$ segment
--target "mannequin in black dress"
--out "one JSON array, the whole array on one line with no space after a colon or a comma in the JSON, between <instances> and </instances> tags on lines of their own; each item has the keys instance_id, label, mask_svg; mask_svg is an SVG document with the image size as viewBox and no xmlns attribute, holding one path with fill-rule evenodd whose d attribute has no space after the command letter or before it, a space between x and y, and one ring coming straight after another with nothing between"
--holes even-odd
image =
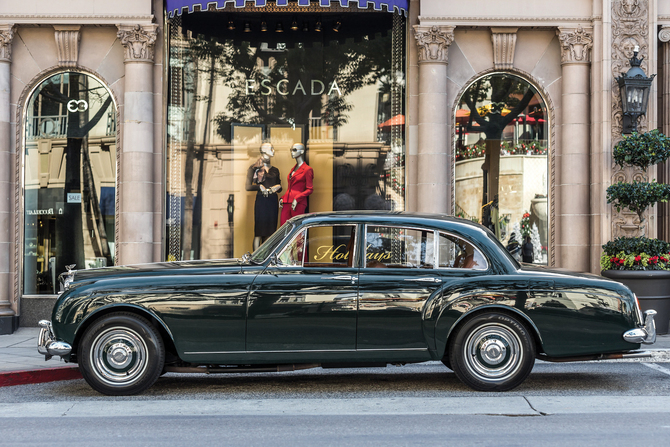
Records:
<instances>
[{"instance_id":1,"label":"mannequin in black dress","mask_svg":"<svg viewBox=\"0 0 670 447\"><path fill-rule=\"evenodd\" d=\"M246 191L257 191L255 202L255 227L253 245L254 251L271 235L276 231L277 227L279 205L277 193L282 191L280 172L277 168L271 165L271 159L275 153L273 146L269 143L263 143L260 148L260 157L254 164L249 167L247 175L246 186Z\"/></svg>"}]
</instances>

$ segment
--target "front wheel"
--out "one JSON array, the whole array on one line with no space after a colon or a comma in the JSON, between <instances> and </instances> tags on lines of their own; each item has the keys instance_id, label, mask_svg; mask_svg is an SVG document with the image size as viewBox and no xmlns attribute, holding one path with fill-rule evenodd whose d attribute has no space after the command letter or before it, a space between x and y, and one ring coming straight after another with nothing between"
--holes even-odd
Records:
<instances>
[{"instance_id":1,"label":"front wheel","mask_svg":"<svg viewBox=\"0 0 670 447\"><path fill-rule=\"evenodd\" d=\"M84 334L78 349L79 368L83 376L92 388L104 394L116 396L138 394L153 385L163 370L165 355L163 342L157 331L146 319L131 313L114 313L103 317L91 325Z\"/></svg>"},{"instance_id":2,"label":"front wheel","mask_svg":"<svg viewBox=\"0 0 670 447\"><path fill-rule=\"evenodd\" d=\"M535 346L533 338L523 324L513 317L499 313L484 313L476 316L465 322L450 344L449 353L450 364L457 377L468 386L479 391L504 391L512 389L521 384L531 372L535 358Z\"/></svg>"}]
</instances>

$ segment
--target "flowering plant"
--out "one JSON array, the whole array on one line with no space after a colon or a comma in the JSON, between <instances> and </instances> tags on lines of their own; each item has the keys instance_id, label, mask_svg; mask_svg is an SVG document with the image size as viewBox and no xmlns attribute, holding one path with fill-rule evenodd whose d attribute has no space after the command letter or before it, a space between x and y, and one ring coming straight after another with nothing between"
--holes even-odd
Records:
<instances>
[{"instance_id":1,"label":"flowering plant","mask_svg":"<svg viewBox=\"0 0 670 447\"><path fill-rule=\"evenodd\" d=\"M603 245L603 252L600 259L600 265L603 270L670 270L670 243L657 239L652 239L644 237L631 238L629 237L620 237Z\"/></svg>"}]
</instances>

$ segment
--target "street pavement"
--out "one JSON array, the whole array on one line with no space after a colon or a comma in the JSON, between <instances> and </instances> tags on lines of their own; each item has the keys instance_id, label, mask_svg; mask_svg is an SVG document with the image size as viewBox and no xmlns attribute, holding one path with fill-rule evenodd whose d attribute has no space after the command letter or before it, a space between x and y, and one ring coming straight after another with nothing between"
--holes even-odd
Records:
<instances>
[{"instance_id":1,"label":"street pavement","mask_svg":"<svg viewBox=\"0 0 670 447\"><path fill-rule=\"evenodd\" d=\"M66 363L57 356L46 362L44 356L39 354L36 347L40 328L20 328L11 335L0 335L0 386L37 383L80 378L76 365ZM656 343L649 345L643 345L641 349L651 351L651 358L642 359L618 360L625 362L636 361L649 363L651 368L655 363L670 363L670 334L658 336ZM606 362L616 362L616 360L609 360Z\"/></svg>"}]
</instances>

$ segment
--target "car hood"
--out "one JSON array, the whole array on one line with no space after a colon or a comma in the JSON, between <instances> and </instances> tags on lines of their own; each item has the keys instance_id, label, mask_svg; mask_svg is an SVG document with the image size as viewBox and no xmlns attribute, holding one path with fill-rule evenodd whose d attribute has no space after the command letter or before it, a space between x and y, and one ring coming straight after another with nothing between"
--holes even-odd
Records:
<instances>
[{"instance_id":1,"label":"car hood","mask_svg":"<svg viewBox=\"0 0 670 447\"><path fill-rule=\"evenodd\" d=\"M231 267L237 272L241 271L243 263L238 259L225 259L221 260L199 260L168 262L161 262L107 267L79 270L74 271L74 282L101 279L105 277L118 276L128 274L167 273L172 270L181 270L207 268L220 268Z\"/></svg>"}]
</instances>

